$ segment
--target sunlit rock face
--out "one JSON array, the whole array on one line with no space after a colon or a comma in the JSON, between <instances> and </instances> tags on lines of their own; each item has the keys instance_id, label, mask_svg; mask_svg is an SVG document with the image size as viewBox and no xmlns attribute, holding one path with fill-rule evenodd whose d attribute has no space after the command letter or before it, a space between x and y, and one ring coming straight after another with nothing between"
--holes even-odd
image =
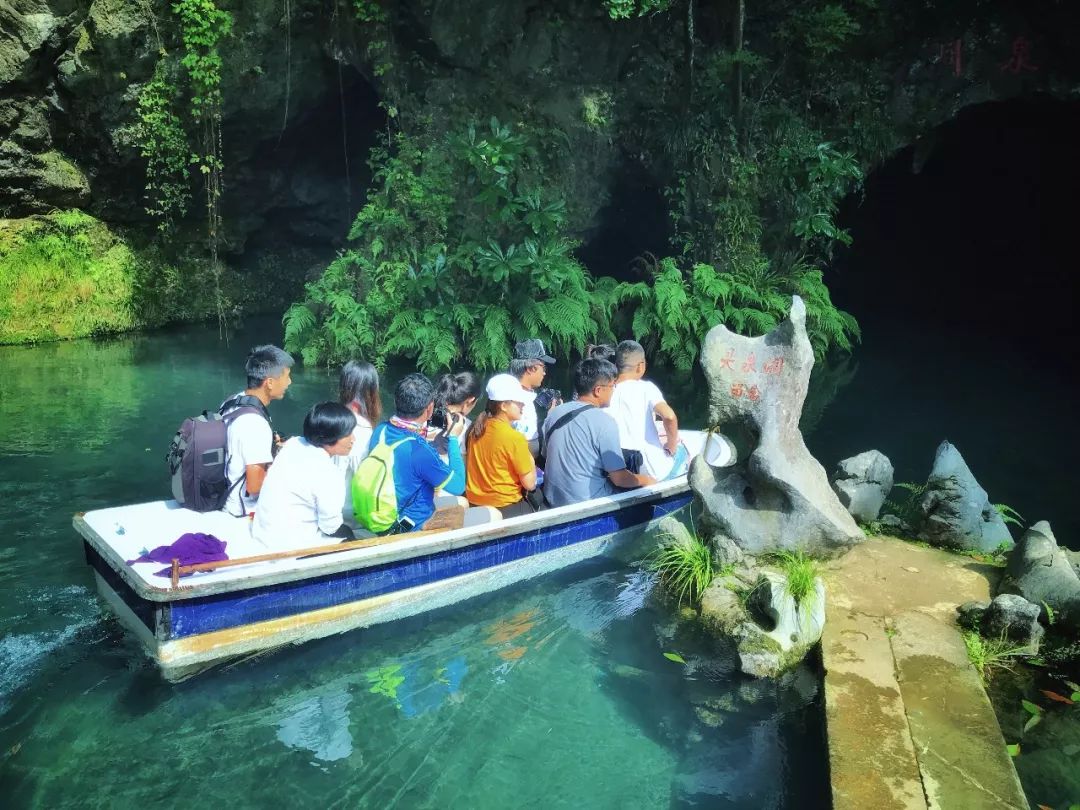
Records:
<instances>
[{"instance_id":1,"label":"sunlit rock face","mask_svg":"<svg viewBox=\"0 0 1080 810\"><path fill-rule=\"evenodd\" d=\"M1067 550L1059 546L1048 521L1040 521L1028 528L1008 559L1007 574L1002 584L1002 592L1017 594L1038 605L1047 606L1053 611L1056 623L1080 631L1080 575Z\"/></svg>"},{"instance_id":2,"label":"sunlit rock face","mask_svg":"<svg viewBox=\"0 0 1080 810\"><path fill-rule=\"evenodd\" d=\"M808 452L798 425L814 359L805 328L805 305L796 295L789 318L768 334L754 339L738 336L721 325L711 329L704 342L700 359L708 380L710 424L733 439L740 459L733 467L713 468L701 457L693 459L689 481L702 511L702 527L709 533L726 535L747 552L755 555L783 549L801 549L811 554L833 556L863 540L863 534L831 488L823 466Z\"/></svg>"},{"instance_id":3,"label":"sunlit rock face","mask_svg":"<svg viewBox=\"0 0 1080 810\"><path fill-rule=\"evenodd\" d=\"M870 450L840 461L832 477L832 486L841 502L852 516L861 523L868 523L877 520L882 507L893 487L894 479L894 468L889 459L878 450Z\"/></svg>"},{"instance_id":4,"label":"sunlit rock face","mask_svg":"<svg viewBox=\"0 0 1080 810\"><path fill-rule=\"evenodd\" d=\"M1012 548L1013 540L1006 524L958 451L953 445L946 441L938 447L925 491L918 506L921 522L917 528L919 537L934 545L955 550L973 549L986 552L993 551L1001 547Z\"/></svg>"}]
</instances>

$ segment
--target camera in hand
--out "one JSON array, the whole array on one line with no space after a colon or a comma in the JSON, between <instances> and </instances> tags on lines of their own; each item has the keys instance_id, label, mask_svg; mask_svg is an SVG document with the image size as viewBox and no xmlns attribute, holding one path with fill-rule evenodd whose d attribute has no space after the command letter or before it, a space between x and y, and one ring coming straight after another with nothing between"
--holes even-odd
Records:
<instances>
[{"instance_id":1,"label":"camera in hand","mask_svg":"<svg viewBox=\"0 0 1080 810\"><path fill-rule=\"evenodd\" d=\"M436 404L429 422L430 426L444 430L448 427L449 421L449 417L446 405L441 403Z\"/></svg>"},{"instance_id":2,"label":"camera in hand","mask_svg":"<svg viewBox=\"0 0 1080 810\"><path fill-rule=\"evenodd\" d=\"M539 407L549 411L555 402L562 399L561 393L559 390L551 388L539 388L536 394L535 404Z\"/></svg>"}]
</instances>

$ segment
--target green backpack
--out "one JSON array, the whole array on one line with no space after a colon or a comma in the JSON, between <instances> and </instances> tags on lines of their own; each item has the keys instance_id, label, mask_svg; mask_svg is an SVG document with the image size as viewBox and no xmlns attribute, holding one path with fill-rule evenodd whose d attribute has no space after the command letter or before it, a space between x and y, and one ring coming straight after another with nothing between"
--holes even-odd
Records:
<instances>
[{"instance_id":1,"label":"green backpack","mask_svg":"<svg viewBox=\"0 0 1080 810\"><path fill-rule=\"evenodd\" d=\"M378 533L384 532L396 523L399 517L394 476L394 450L403 443L414 439L407 437L392 444L385 443L385 434L381 434L378 443L360 463L351 481L351 494L355 519L370 531Z\"/></svg>"}]
</instances>

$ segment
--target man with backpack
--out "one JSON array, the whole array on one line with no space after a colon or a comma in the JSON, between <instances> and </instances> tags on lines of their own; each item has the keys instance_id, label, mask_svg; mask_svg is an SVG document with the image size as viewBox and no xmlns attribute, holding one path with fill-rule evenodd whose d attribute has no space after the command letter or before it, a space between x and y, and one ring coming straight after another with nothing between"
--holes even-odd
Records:
<instances>
[{"instance_id":1,"label":"man with backpack","mask_svg":"<svg viewBox=\"0 0 1080 810\"><path fill-rule=\"evenodd\" d=\"M394 392L395 412L389 421L379 424L372 435L369 454L361 464L354 477L352 487L354 514L357 521L366 528L377 533L399 533L419 529L436 511L434 500L436 490L441 489L453 495L463 495L465 488L465 465L459 442L465 421L456 419L447 430L447 464L427 440L428 423L434 409L435 388L425 375L414 373L405 376L398 384Z\"/></svg>"},{"instance_id":2,"label":"man with backpack","mask_svg":"<svg viewBox=\"0 0 1080 810\"><path fill-rule=\"evenodd\" d=\"M575 368L574 381L577 400L557 406L548 415L541 432L541 441L546 457L545 477L543 487L544 498L553 508L614 494L621 489L629 489L656 483L653 477L628 471L622 452L617 424L603 409L610 403L618 372L615 366L607 360L585 359Z\"/></svg>"},{"instance_id":3,"label":"man with backpack","mask_svg":"<svg viewBox=\"0 0 1080 810\"><path fill-rule=\"evenodd\" d=\"M251 350L245 362L247 385L243 392L225 401L219 410L227 425L226 456L226 476L230 490L223 510L234 516L243 516L253 511L268 469L272 461L276 439L267 408L272 401L282 399L291 384L291 370L294 360L288 353L273 345L260 345Z\"/></svg>"}]
</instances>

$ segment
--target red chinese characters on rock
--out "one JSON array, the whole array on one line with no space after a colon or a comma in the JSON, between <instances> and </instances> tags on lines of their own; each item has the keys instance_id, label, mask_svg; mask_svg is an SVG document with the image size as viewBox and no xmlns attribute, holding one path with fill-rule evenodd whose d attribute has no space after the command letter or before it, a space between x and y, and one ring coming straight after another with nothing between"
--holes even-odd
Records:
<instances>
[{"instance_id":1,"label":"red chinese characters on rock","mask_svg":"<svg viewBox=\"0 0 1080 810\"><path fill-rule=\"evenodd\" d=\"M734 371L740 371L745 374L774 376L780 374L784 367L784 357L779 355L765 359L759 370L757 357L755 352L751 352L741 361L735 357L735 349L730 349L719 359L719 368ZM753 402L759 402L763 397L763 391L758 385L749 383L745 381L737 381L730 384L729 392L732 397L737 399L746 398Z\"/></svg>"},{"instance_id":2,"label":"red chinese characters on rock","mask_svg":"<svg viewBox=\"0 0 1080 810\"><path fill-rule=\"evenodd\" d=\"M1001 72L1017 75L1023 72L1032 72L1037 71L1038 67L1032 64L1029 60L1031 48L1031 42L1025 36L1018 36L1013 41L1011 54L1008 60L1001 65Z\"/></svg>"},{"instance_id":3,"label":"red chinese characters on rock","mask_svg":"<svg viewBox=\"0 0 1080 810\"><path fill-rule=\"evenodd\" d=\"M954 76L961 76L963 67L962 62L963 42L960 37L950 42L939 44L938 55L938 61L942 64L951 64Z\"/></svg>"},{"instance_id":4,"label":"red chinese characters on rock","mask_svg":"<svg viewBox=\"0 0 1080 810\"><path fill-rule=\"evenodd\" d=\"M767 361L763 368L763 373L767 375L777 375L782 371L784 363L784 358L781 356L777 356Z\"/></svg>"}]
</instances>

